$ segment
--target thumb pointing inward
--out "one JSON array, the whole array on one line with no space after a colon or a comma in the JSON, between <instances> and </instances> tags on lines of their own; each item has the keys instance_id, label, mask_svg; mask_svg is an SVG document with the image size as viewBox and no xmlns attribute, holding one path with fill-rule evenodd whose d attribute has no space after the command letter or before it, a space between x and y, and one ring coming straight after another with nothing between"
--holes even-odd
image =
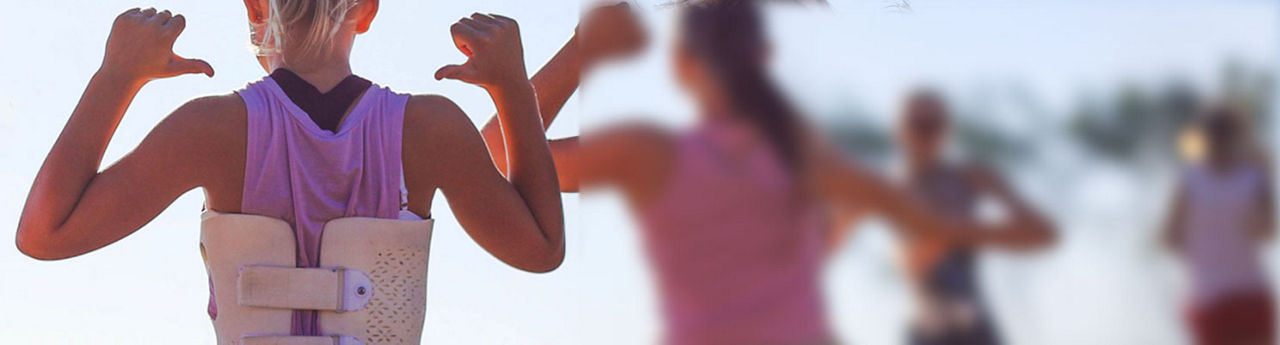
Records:
<instances>
[{"instance_id":1,"label":"thumb pointing inward","mask_svg":"<svg viewBox=\"0 0 1280 345\"><path fill-rule=\"evenodd\" d=\"M202 60L196 59L189 59L174 55L169 64L170 71L179 74L188 74L201 73L206 75L209 77L213 77L214 71L210 64Z\"/></svg>"},{"instance_id":2,"label":"thumb pointing inward","mask_svg":"<svg viewBox=\"0 0 1280 345\"><path fill-rule=\"evenodd\" d=\"M473 71L468 65L446 65L438 70L435 74L435 79L440 80L445 79L464 80L468 80Z\"/></svg>"}]
</instances>

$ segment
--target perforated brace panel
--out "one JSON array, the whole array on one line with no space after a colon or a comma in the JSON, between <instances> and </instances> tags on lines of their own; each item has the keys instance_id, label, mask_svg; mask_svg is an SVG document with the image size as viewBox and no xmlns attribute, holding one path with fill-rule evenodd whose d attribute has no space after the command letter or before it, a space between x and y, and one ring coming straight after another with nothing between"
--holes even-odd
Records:
<instances>
[{"instance_id":1,"label":"perforated brace panel","mask_svg":"<svg viewBox=\"0 0 1280 345\"><path fill-rule=\"evenodd\" d=\"M425 312L425 307L416 296L425 296L425 282L423 273L427 268L427 248L405 248L378 253L373 271L368 273L375 284L375 293L369 305L370 313L367 323L365 339L367 344L416 344L419 339L405 339L411 335L403 334L405 330L421 327L420 323Z\"/></svg>"}]
</instances>

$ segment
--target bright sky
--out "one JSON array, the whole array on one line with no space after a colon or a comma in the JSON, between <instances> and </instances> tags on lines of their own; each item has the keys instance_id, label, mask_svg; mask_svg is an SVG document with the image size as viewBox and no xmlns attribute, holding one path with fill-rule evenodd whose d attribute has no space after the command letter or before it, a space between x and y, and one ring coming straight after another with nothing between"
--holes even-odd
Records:
<instances>
[{"instance_id":1,"label":"bright sky","mask_svg":"<svg viewBox=\"0 0 1280 345\"><path fill-rule=\"evenodd\" d=\"M1019 81L1052 104L1067 103L1078 89L1111 85L1121 78L1160 78L1174 72L1208 80L1225 55L1273 66L1277 56L1277 6L1270 1L1000 1L913 1L914 13L890 13L880 0L832 0L836 13L782 13L775 17L777 73L806 108L826 111L848 104L863 105L883 118L893 112L902 88L923 80L961 89L992 81ZM0 13L0 45L9 48L0 63L0 180L0 229L14 229L31 180L99 61L111 19L125 8L163 6L188 16L188 28L174 48L181 55L208 60L218 72L213 80L193 75L156 82L143 89L125 118L104 160L110 163L133 147L167 113L192 97L232 91L264 75L249 51L242 2L177 0L163 4L111 0L86 2L17 1ZM562 269L547 275L526 274L504 266L466 238L444 203L437 203L425 344L652 344L657 331L652 292L636 235L616 198L604 194L580 205L576 196L565 196L569 252ZM8 278L0 291L0 344L155 344L212 342L212 329L205 311L208 285L197 247L201 193L192 191L133 236L100 251L66 261L46 263L23 258L11 245L0 245L0 269ZM540 66L572 32L579 10L579 0L531 1L504 0L424 1L385 0L371 32L358 39L353 58L355 73L403 92L443 94L457 101L478 123L492 114L493 106L481 89L455 82L436 82L430 77L440 65L462 61L446 34L452 21L476 11L504 13L521 21L529 67ZM652 6L663 1L645 0L640 7L656 31L656 48L638 61L607 68L592 78L579 106L568 106L550 136L576 134L576 124L597 125L631 114L677 125L691 122L686 103L670 79L665 62L671 11ZM833 319L842 337L855 343L895 344L906 308L900 279L890 270L888 240L870 231L835 260L830 283ZM1089 309L1051 302L1059 290L1044 288L1026 292L1047 302L1011 315L1050 317L1062 326L1017 331L1025 342L1164 343L1181 339L1166 321L1115 332ZM1127 271L1086 272L1098 260L1087 250L1064 252L1069 258L1039 264L1073 278L1124 275ZM1108 290L1092 279L1084 288ZM1134 307L1114 298L1100 301ZM13 234L0 231L0 240Z\"/></svg>"}]
</instances>

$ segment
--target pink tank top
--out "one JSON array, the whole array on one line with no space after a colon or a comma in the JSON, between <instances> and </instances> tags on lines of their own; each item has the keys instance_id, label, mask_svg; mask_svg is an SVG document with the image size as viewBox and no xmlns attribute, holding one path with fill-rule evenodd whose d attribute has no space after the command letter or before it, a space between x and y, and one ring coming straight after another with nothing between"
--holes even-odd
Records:
<instances>
[{"instance_id":1,"label":"pink tank top","mask_svg":"<svg viewBox=\"0 0 1280 345\"><path fill-rule=\"evenodd\" d=\"M831 340L820 290L820 275L825 227L817 210L797 202L797 187L773 150L766 145L752 145L757 138L742 124L724 121L704 125L678 141L676 163L662 194L649 206L639 212L646 250L657 279L668 344L777 344L816 343ZM732 147L751 147L744 152Z\"/></svg>"},{"instance_id":2,"label":"pink tank top","mask_svg":"<svg viewBox=\"0 0 1280 345\"><path fill-rule=\"evenodd\" d=\"M409 95L395 93L384 87L373 85L366 90L334 133L322 129L300 108L294 104L274 80L267 77L237 92L247 107L247 144L242 212L282 219L294 228L298 247L296 262L298 267L316 267L319 263L321 233L325 222L336 218L351 217L399 218L402 202L401 137L404 111ZM314 311L294 312L293 335L321 335Z\"/></svg>"}]
</instances>

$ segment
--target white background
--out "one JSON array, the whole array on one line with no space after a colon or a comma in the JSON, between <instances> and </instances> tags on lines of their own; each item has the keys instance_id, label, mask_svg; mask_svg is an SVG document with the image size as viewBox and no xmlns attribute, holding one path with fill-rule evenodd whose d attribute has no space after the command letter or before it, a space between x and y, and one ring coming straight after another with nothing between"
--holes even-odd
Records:
<instances>
[{"instance_id":1,"label":"white background","mask_svg":"<svg viewBox=\"0 0 1280 345\"><path fill-rule=\"evenodd\" d=\"M1112 85L1129 77L1154 78L1177 73L1208 83L1223 57L1234 56L1269 65L1277 60L1277 6L1271 1L913 1L915 12L902 14L885 10L886 0L832 1L835 13L780 13L775 20L775 55L779 77L803 106L817 115L851 102L866 106L883 120L892 117L903 88L924 80L959 88L992 80L1018 80L1053 105L1066 105L1076 89ZM119 11L141 5L169 8L188 17L188 29L174 47L179 54L211 62L217 77L188 76L151 83L137 97L106 154L107 163L126 153L167 113L194 96L231 92L264 75L248 48L248 27L241 1L5 1L0 16L0 187L0 239L11 238L31 180L100 60L110 22ZM1068 182L1047 183L1034 172L1014 174L1018 184L1063 225L1064 239L1057 249L1028 261L990 256L986 281L1011 341L1034 344L1121 344L1182 342L1176 281L1163 274L1171 264L1147 243L1156 205L1163 199L1100 167L1083 172ZM425 340L428 344L648 344L658 337L654 298L635 232L616 197L607 193L579 202L575 195L565 196L569 252L563 267L548 275L532 275L508 268L481 250L458 227L444 203L437 203ZM207 283L196 245L202 193L193 190L139 232L103 250L60 262L38 262L22 256L12 245L0 245L0 344L212 344L212 329L206 314ZM437 67L462 60L446 34L452 21L476 11L504 13L521 21L529 69L541 65L572 32L579 10L578 0L385 0L371 32L358 38L352 59L354 72L402 92L439 93L452 98L480 124L494 108L479 88L430 78ZM576 123L597 127L625 117L640 117L679 127L695 120L668 75L666 57L672 12L649 0L638 6L655 30L655 50L634 62L604 68L590 80L582 101L569 104L550 136L576 134ZM891 237L874 227L857 235L827 270L833 324L843 339L860 344L899 344L908 305L903 283L892 266ZM1041 187L1047 184L1075 186L1068 191Z\"/></svg>"}]
</instances>

